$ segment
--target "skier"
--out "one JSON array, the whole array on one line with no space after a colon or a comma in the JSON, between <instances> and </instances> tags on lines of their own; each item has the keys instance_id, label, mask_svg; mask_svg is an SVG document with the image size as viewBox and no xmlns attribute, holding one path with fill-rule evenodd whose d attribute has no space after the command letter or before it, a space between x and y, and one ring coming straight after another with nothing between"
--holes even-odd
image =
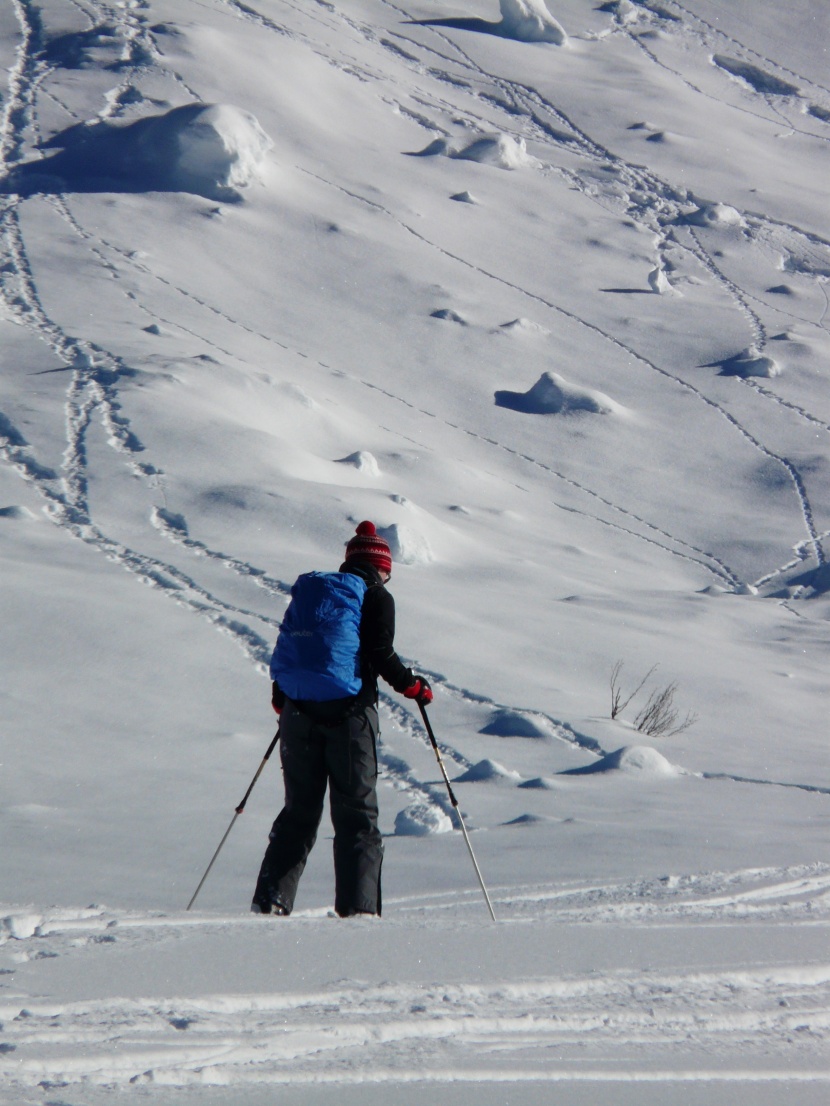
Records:
<instances>
[{"instance_id":1,"label":"skier","mask_svg":"<svg viewBox=\"0 0 830 1106\"><path fill-rule=\"evenodd\" d=\"M280 750L284 782L284 806L273 825L251 905L254 913L288 915L292 911L297 887L319 828L327 785L334 833L335 911L340 917L381 914L381 868L383 848L378 825L377 781L378 675L406 697L426 705L433 700L429 682L402 664L394 649L395 613L394 599L386 587L393 569L390 548L371 522L363 521L346 546L346 555L338 573L301 575L295 586L271 662L272 705L279 717ZM336 631L320 615L321 610L329 614L339 603L346 612ZM352 682L341 677L337 660L351 651ZM310 650L325 661L311 678L304 669ZM350 645L349 610L354 610L354 640ZM304 599L312 587L318 589L312 601ZM340 636L335 642L321 640L333 633Z\"/></svg>"}]
</instances>

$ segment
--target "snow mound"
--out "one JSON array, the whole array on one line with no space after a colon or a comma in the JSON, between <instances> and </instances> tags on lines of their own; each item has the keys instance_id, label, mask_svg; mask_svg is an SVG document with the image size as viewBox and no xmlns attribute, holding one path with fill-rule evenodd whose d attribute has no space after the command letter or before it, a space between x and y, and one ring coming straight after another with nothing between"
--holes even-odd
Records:
<instances>
[{"instance_id":1,"label":"snow mound","mask_svg":"<svg viewBox=\"0 0 830 1106\"><path fill-rule=\"evenodd\" d=\"M471 205L478 205L479 201L467 190L454 194L450 198L454 201Z\"/></svg>"},{"instance_id":2,"label":"snow mound","mask_svg":"<svg viewBox=\"0 0 830 1106\"><path fill-rule=\"evenodd\" d=\"M386 528L379 528L378 532L389 544L393 560L399 564L410 565L428 564L435 559L428 541L425 536L413 529L404 525L394 524Z\"/></svg>"},{"instance_id":3,"label":"snow mound","mask_svg":"<svg viewBox=\"0 0 830 1106\"><path fill-rule=\"evenodd\" d=\"M744 226L744 221L740 213L733 207L719 203L707 203L700 206L694 211L684 217L684 222L692 225L712 228L736 226Z\"/></svg>"},{"instance_id":4,"label":"snow mound","mask_svg":"<svg viewBox=\"0 0 830 1106\"><path fill-rule=\"evenodd\" d=\"M369 476L376 477L380 476L380 469L376 459L371 452L363 451L358 451L338 460L337 463L347 465Z\"/></svg>"},{"instance_id":5,"label":"snow mound","mask_svg":"<svg viewBox=\"0 0 830 1106\"><path fill-rule=\"evenodd\" d=\"M550 824L556 821L553 817L528 813L526 813L501 824L505 826L530 826L542 824Z\"/></svg>"},{"instance_id":6,"label":"snow mound","mask_svg":"<svg viewBox=\"0 0 830 1106\"><path fill-rule=\"evenodd\" d=\"M2 920L2 929L0 933L5 932L11 939L22 940L30 938L35 934L43 919L40 914L21 913L6 916Z\"/></svg>"},{"instance_id":7,"label":"snow mound","mask_svg":"<svg viewBox=\"0 0 830 1106\"><path fill-rule=\"evenodd\" d=\"M26 507L18 505L14 505L0 508L0 519L8 519L21 521L32 520L36 519L36 515Z\"/></svg>"},{"instance_id":8,"label":"snow mound","mask_svg":"<svg viewBox=\"0 0 830 1106\"><path fill-rule=\"evenodd\" d=\"M44 143L44 149L63 148L61 153L20 169L20 182L47 172L64 180L68 187L112 187L112 181L128 182L129 189L185 191L215 199L239 200L239 190L255 181L273 144L253 115L231 105L194 102L124 125L105 120L74 125Z\"/></svg>"},{"instance_id":9,"label":"snow mound","mask_svg":"<svg viewBox=\"0 0 830 1106\"><path fill-rule=\"evenodd\" d=\"M540 717L511 710L503 710L497 712L488 724L483 727L479 732L486 735L509 737L545 738L551 736L549 723Z\"/></svg>"},{"instance_id":10,"label":"snow mound","mask_svg":"<svg viewBox=\"0 0 830 1106\"><path fill-rule=\"evenodd\" d=\"M503 36L524 42L537 42L552 43L560 46L567 44L567 35L563 28L548 10L544 0L499 0L502 17L498 32Z\"/></svg>"},{"instance_id":11,"label":"snow mound","mask_svg":"<svg viewBox=\"0 0 830 1106\"><path fill-rule=\"evenodd\" d=\"M755 346L751 346L732 357L721 363L723 375L738 376L744 378L753 377L770 378L780 375L781 369L777 362L772 358L761 354Z\"/></svg>"},{"instance_id":12,"label":"snow mound","mask_svg":"<svg viewBox=\"0 0 830 1106\"><path fill-rule=\"evenodd\" d=\"M566 770L562 775L579 775L594 774L618 771L650 777L672 777L684 774L683 770L672 764L656 750L647 746L626 746L606 755L593 764L581 768Z\"/></svg>"},{"instance_id":13,"label":"snow mound","mask_svg":"<svg viewBox=\"0 0 830 1106\"><path fill-rule=\"evenodd\" d=\"M546 372L542 374L537 382L525 393L500 390L495 393L495 401L498 406L526 413L537 414L569 414L582 413L605 414L622 412L623 408L601 392L572 385L558 374Z\"/></svg>"},{"instance_id":14,"label":"snow mound","mask_svg":"<svg viewBox=\"0 0 830 1106\"><path fill-rule=\"evenodd\" d=\"M231 105L201 105L195 112L187 108L174 109L158 120L156 137L162 147L174 151L171 169L175 177L209 188L237 190L246 187L258 177L264 160L273 144L252 114Z\"/></svg>"},{"instance_id":15,"label":"snow mound","mask_svg":"<svg viewBox=\"0 0 830 1106\"><path fill-rule=\"evenodd\" d=\"M519 784L519 787L530 790L555 790L557 787L557 782L547 777L534 777Z\"/></svg>"},{"instance_id":16,"label":"snow mound","mask_svg":"<svg viewBox=\"0 0 830 1106\"><path fill-rule=\"evenodd\" d=\"M524 317L519 317L499 325L499 333L511 335L548 335L551 333L544 326Z\"/></svg>"},{"instance_id":17,"label":"snow mound","mask_svg":"<svg viewBox=\"0 0 830 1106\"><path fill-rule=\"evenodd\" d=\"M677 291L671 284L668 275L664 269L658 266L649 273L648 280L651 290L656 294L663 295L667 294L672 295L680 295Z\"/></svg>"},{"instance_id":18,"label":"snow mound","mask_svg":"<svg viewBox=\"0 0 830 1106\"><path fill-rule=\"evenodd\" d=\"M439 156L453 156L453 152L449 142L446 138L437 138L431 142L422 150L412 153L408 156L426 157Z\"/></svg>"},{"instance_id":19,"label":"snow mound","mask_svg":"<svg viewBox=\"0 0 830 1106\"><path fill-rule=\"evenodd\" d=\"M464 773L456 778L454 782L478 782L496 780L503 780L517 782L522 778L519 773L508 769L497 762L489 759L484 759L471 767Z\"/></svg>"},{"instance_id":20,"label":"snow mound","mask_svg":"<svg viewBox=\"0 0 830 1106\"><path fill-rule=\"evenodd\" d=\"M411 805L398 813L395 820L395 834L399 836L428 836L450 832L453 828L451 819L448 814L436 806L424 802Z\"/></svg>"},{"instance_id":21,"label":"snow mound","mask_svg":"<svg viewBox=\"0 0 830 1106\"><path fill-rule=\"evenodd\" d=\"M514 170L526 167L534 167L540 164L537 160L527 153L526 144L523 138L515 139L511 136L503 134L481 136L461 149L450 154L454 159L473 161L479 163L492 165L507 170Z\"/></svg>"},{"instance_id":22,"label":"snow mound","mask_svg":"<svg viewBox=\"0 0 830 1106\"><path fill-rule=\"evenodd\" d=\"M62 149L57 155L21 167L17 175L22 186L29 179L35 184L44 173L60 178L70 187L112 190L112 182L126 182L130 190L185 191L219 200L239 200L240 190L257 179L272 143L253 114L230 105L194 102L125 125L106 120L72 125L43 144L43 149Z\"/></svg>"},{"instance_id":23,"label":"snow mound","mask_svg":"<svg viewBox=\"0 0 830 1106\"><path fill-rule=\"evenodd\" d=\"M618 21L623 24L629 24L637 22L642 14L640 9L636 7L630 0L612 0L612 2L601 6L599 10L608 12L614 14Z\"/></svg>"}]
</instances>

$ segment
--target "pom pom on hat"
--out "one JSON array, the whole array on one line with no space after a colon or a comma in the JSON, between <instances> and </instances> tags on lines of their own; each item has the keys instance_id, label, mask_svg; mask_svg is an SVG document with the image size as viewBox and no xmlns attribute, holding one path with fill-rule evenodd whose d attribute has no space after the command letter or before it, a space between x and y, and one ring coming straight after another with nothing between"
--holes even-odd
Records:
<instances>
[{"instance_id":1,"label":"pom pom on hat","mask_svg":"<svg viewBox=\"0 0 830 1106\"><path fill-rule=\"evenodd\" d=\"M384 538L378 535L375 524L367 520L361 522L356 529L356 535L346 545L346 561L352 560L366 562L372 565L380 571L391 573L392 565L392 559L389 545Z\"/></svg>"}]
</instances>

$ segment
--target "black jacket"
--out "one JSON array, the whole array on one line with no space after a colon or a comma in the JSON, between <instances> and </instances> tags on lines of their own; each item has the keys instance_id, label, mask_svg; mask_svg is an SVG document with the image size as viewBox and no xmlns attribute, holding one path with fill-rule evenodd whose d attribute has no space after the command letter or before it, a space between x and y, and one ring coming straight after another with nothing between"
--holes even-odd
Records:
<instances>
[{"instance_id":1,"label":"black jacket","mask_svg":"<svg viewBox=\"0 0 830 1106\"><path fill-rule=\"evenodd\" d=\"M339 571L354 574L365 580L367 589L362 608L360 628L362 689L356 695L322 704L301 702L297 704L304 712L314 716L334 717L342 714L353 706L374 705L378 698L378 677L382 678L401 694L415 682L412 670L403 664L394 649L395 623L395 605L393 596L385 587L376 568L371 564L350 559L342 564ZM272 703L279 709L285 704L286 696L276 681L273 685Z\"/></svg>"}]
</instances>

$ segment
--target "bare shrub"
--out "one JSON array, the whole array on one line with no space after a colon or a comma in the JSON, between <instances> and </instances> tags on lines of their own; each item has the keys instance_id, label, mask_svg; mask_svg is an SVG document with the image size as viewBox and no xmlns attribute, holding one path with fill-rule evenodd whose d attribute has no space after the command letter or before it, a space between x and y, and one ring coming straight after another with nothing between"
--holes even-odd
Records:
<instances>
[{"instance_id":1,"label":"bare shrub","mask_svg":"<svg viewBox=\"0 0 830 1106\"><path fill-rule=\"evenodd\" d=\"M679 722L679 714L673 702L677 688L676 683L671 683L663 688L652 692L647 702L634 719L634 726L637 731L652 737L670 737L686 730L697 721L697 715L689 711L683 720Z\"/></svg>"},{"instance_id":2,"label":"bare shrub","mask_svg":"<svg viewBox=\"0 0 830 1106\"><path fill-rule=\"evenodd\" d=\"M651 692L645 704L636 715L633 721L634 728L639 732L649 737L671 737L688 729L697 721L698 715L689 711L682 720L675 704L677 684L673 682ZM653 666L629 695L623 691L620 680L623 667L623 661L617 661L613 666L610 679L611 697L611 718L616 720L630 704L656 670L657 665Z\"/></svg>"},{"instance_id":3,"label":"bare shrub","mask_svg":"<svg viewBox=\"0 0 830 1106\"><path fill-rule=\"evenodd\" d=\"M631 693L624 698L620 683L620 678L623 667L623 661L617 661L612 668L611 679L611 719L616 719L627 707L642 688L658 666L653 666Z\"/></svg>"}]
</instances>

